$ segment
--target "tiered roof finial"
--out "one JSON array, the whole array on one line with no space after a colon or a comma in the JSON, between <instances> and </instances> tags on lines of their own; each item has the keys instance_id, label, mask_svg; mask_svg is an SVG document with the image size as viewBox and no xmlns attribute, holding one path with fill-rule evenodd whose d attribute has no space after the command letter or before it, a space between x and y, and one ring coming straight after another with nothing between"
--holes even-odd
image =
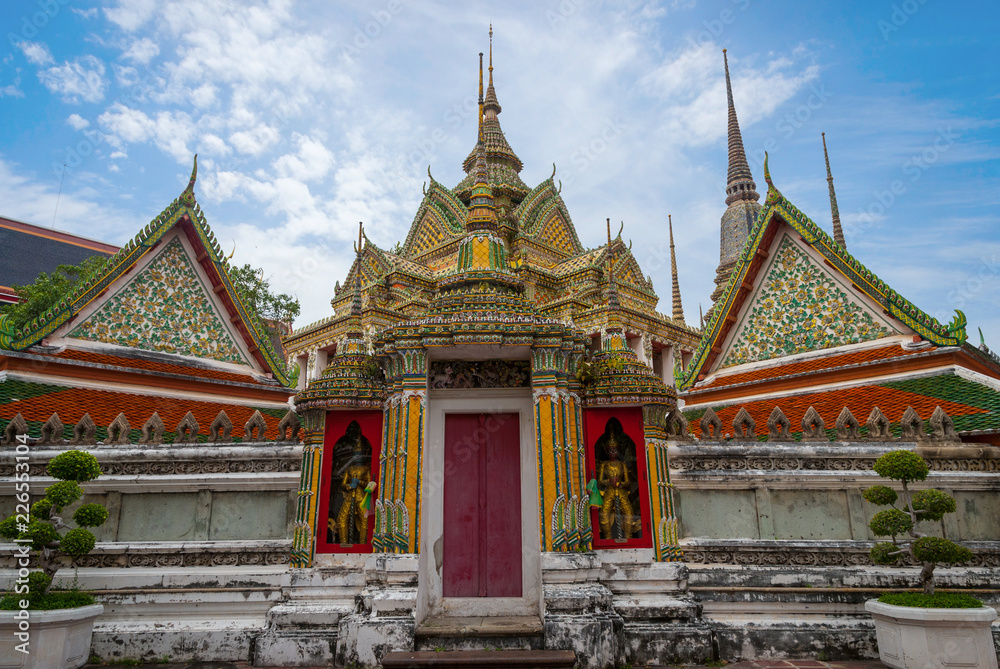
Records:
<instances>
[{"instance_id":1,"label":"tiered roof finial","mask_svg":"<svg viewBox=\"0 0 1000 669\"><path fill-rule=\"evenodd\" d=\"M673 306L672 317L679 322L684 323L684 317L680 290L673 235L672 228L672 216L668 214L669 239L670 243L671 266L672 280L672 292Z\"/></svg>"},{"instance_id":2,"label":"tiered roof finial","mask_svg":"<svg viewBox=\"0 0 1000 669\"><path fill-rule=\"evenodd\" d=\"M846 249L846 242L841 224L836 196L825 138L825 132L821 133L824 151L830 200L834 238L836 242Z\"/></svg>"},{"instance_id":3,"label":"tiered roof finial","mask_svg":"<svg viewBox=\"0 0 1000 669\"><path fill-rule=\"evenodd\" d=\"M759 198L747 160L734 103L726 49L723 49L728 105L728 174L726 191L727 195L726 204L729 205L736 201L743 200L757 202Z\"/></svg>"},{"instance_id":4,"label":"tiered roof finial","mask_svg":"<svg viewBox=\"0 0 1000 669\"><path fill-rule=\"evenodd\" d=\"M490 26L490 35L489 82L484 97L483 92L482 61L482 53L480 53L480 99L481 136L486 148L487 158L491 165L496 162L505 163L517 173L521 171L523 165L508 143L499 124L498 115L501 111L501 107L498 101L493 81L492 52L492 26ZM463 168L467 174L471 174L475 167L476 155L476 149L472 150L463 163Z\"/></svg>"},{"instance_id":5,"label":"tiered roof finial","mask_svg":"<svg viewBox=\"0 0 1000 669\"><path fill-rule=\"evenodd\" d=\"M353 296L350 313L351 317L355 317L360 318L362 311L361 288L361 268L362 256L363 234L363 222L359 222L359 228L358 241L355 246L356 256L356 269L353 290Z\"/></svg>"}]
</instances>

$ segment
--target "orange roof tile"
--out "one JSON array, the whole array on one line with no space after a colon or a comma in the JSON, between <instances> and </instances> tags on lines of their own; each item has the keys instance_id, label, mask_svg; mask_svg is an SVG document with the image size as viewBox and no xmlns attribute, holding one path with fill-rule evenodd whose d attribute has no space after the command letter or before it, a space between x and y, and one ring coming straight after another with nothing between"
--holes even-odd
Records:
<instances>
[{"instance_id":1,"label":"orange roof tile","mask_svg":"<svg viewBox=\"0 0 1000 669\"><path fill-rule=\"evenodd\" d=\"M951 416L990 413L987 409L878 385L864 386L753 401L743 404L735 404L722 408L714 407L723 424L723 434L733 434L732 422L741 407L746 408L755 422L755 431L758 436L768 435L767 421L774 408L779 406L791 423L790 432L802 432L801 424L805 414L810 406L814 407L824 421L827 430L833 429L840 412L846 406L862 426L873 408L878 406L891 423L898 423L907 406L912 406L921 418L928 420L937 405ZM689 424L690 433L697 437L701 436L699 421L704 412L699 409L694 409L690 412L698 417Z\"/></svg>"},{"instance_id":2,"label":"orange roof tile","mask_svg":"<svg viewBox=\"0 0 1000 669\"><path fill-rule=\"evenodd\" d=\"M0 404L0 421L7 422L20 412L27 422L43 423L55 412L70 434L73 426L88 412L97 427L106 428L120 413L124 413L133 431L139 430L154 412L158 413L168 432L172 432L188 411L192 412L200 427L201 434L207 434L211 424L221 410L225 410L234 426L233 436L243 436L243 426L253 414L255 407L170 397L140 395L113 391L77 388L65 388L44 384L24 384L22 400L15 397L1 398L5 402ZM272 440L277 437L277 426L280 421L281 410L260 408L261 413L267 425L266 438ZM16 382L8 381L9 393L14 394Z\"/></svg>"},{"instance_id":3,"label":"orange roof tile","mask_svg":"<svg viewBox=\"0 0 1000 669\"><path fill-rule=\"evenodd\" d=\"M705 384L697 384L691 392L725 387L777 378L787 376L833 370L837 368L881 362L937 350L937 346L913 351L900 348L894 341L893 345L855 351L834 355L821 356L786 364L764 367L745 372L720 376Z\"/></svg>"}]
</instances>

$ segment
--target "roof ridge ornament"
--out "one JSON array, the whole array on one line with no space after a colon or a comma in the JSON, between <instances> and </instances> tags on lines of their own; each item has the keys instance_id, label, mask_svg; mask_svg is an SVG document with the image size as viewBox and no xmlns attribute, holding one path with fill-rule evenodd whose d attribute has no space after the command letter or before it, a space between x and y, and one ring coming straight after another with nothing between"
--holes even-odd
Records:
<instances>
[{"instance_id":1,"label":"roof ridge ornament","mask_svg":"<svg viewBox=\"0 0 1000 669\"><path fill-rule=\"evenodd\" d=\"M197 154L195 154L193 160L193 166L188 185L182 193L179 199L189 204L195 204L194 188L197 177Z\"/></svg>"}]
</instances>

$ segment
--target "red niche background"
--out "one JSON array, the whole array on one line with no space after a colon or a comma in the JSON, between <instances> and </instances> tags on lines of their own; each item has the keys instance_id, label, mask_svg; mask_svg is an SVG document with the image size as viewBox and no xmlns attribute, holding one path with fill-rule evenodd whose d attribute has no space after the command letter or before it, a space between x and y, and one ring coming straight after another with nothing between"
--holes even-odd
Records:
<instances>
[{"instance_id":1,"label":"red niche background","mask_svg":"<svg viewBox=\"0 0 1000 669\"><path fill-rule=\"evenodd\" d=\"M587 468L587 480L597 479L594 445L604 432L609 419L616 417L621 424L624 434L631 438L635 445L636 461L635 465L641 518L641 537L624 540L600 539L599 508L595 507L591 508L591 525L593 529L593 547L598 548L645 548L652 547L652 535L649 504L649 492L647 483L646 454L641 407L623 407L621 408L591 408L583 410L584 436L586 446Z\"/></svg>"},{"instance_id":2,"label":"red niche background","mask_svg":"<svg viewBox=\"0 0 1000 669\"><path fill-rule=\"evenodd\" d=\"M383 412L379 410L359 411L329 411L326 416L321 476L319 482L320 500L316 525L316 553L370 553L373 549L371 544L374 531L374 501L378 498L380 484L379 457L382 439ZM365 542L347 545L339 543L328 543L327 538L328 521L330 512L331 485L339 485L338 478L332 471L334 459L334 448L338 440L345 435L348 427L352 421L356 421L361 429L361 433L371 444L371 480L375 481L377 486L372 495L368 511L368 524ZM337 509L332 510L335 518Z\"/></svg>"}]
</instances>

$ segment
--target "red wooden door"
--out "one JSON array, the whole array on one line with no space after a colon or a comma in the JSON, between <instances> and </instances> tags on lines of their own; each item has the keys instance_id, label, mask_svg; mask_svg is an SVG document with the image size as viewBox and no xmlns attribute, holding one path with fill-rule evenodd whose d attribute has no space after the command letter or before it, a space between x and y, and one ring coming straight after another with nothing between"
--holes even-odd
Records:
<instances>
[{"instance_id":1,"label":"red wooden door","mask_svg":"<svg viewBox=\"0 0 1000 669\"><path fill-rule=\"evenodd\" d=\"M443 597L520 597L522 593L520 481L520 434L518 414L445 414L444 514L442 570Z\"/></svg>"}]
</instances>

